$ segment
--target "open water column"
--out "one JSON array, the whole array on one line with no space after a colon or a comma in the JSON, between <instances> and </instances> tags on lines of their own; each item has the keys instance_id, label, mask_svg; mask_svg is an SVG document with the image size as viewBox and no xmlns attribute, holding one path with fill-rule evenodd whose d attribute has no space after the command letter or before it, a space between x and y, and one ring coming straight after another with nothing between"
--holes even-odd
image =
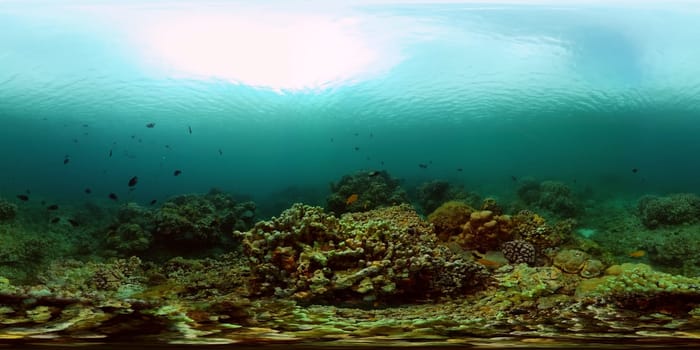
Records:
<instances>
[{"instance_id":1,"label":"open water column","mask_svg":"<svg viewBox=\"0 0 700 350\"><path fill-rule=\"evenodd\" d=\"M502 0L216 1L0 0L0 337L0 345L181 348L224 347L466 347L696 347L700 336L700 101L700 6L696 1Z\"/></svg>"}]
</instances>

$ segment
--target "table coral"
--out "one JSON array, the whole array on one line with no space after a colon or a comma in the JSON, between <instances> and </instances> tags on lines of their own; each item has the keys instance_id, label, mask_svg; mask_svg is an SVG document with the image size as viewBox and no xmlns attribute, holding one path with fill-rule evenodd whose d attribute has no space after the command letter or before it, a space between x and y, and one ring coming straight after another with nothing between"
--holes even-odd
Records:
<instances>
[{"instance_id":1,"label":"table coral","mask_svg":"<svg viewBox=\"0 0 700 350\"><path fill-rule=\"evenodd\" d=\"M406 298L423 298L458 294L478 286L486 280L488 273L483 266L454 254L447 248L439 244L428 223L422 220L409 205L396 206L360 213L347 214L338 219L319 208L300 204L296 204L291 208L272 220L258 223L254 228L246 232L235 232L243 241L244 253L249 259L253 280L251 284L254 293L264 295L290 296L298 300L336 301L349 300L394 300L398 296Z\"/></svg>"}]
</instances>

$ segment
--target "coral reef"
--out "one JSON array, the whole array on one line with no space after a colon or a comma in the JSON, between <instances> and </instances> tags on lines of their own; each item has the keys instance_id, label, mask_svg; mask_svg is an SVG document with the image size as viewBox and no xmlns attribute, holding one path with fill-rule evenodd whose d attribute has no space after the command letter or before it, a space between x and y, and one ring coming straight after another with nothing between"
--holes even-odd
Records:
<instances>
[{"instance_id":1,"label":"coral reef","mask_svg":"<svg viewBox=\"0 0 700 350\"><path fill-rule=\"evenodd\" d=\"M444 203L452 201L458 201L466 203L478 203L480 200L478 194L471 192L467 192L463 187L451 183L447 181L439 180L433 180L435 181L426 182L417 187L415 191L415 198L423 213L427 214L433 212Z\"/></svg>"},{"instance_id":2,"label":"coral reef","mask_svg":"<svg viewBox=\"0 0 700 350\"><path fill-rule=\"evenodd\" d=\"M450 201L444 203L436 209L427 217L428 221L433 225L436 235L443 241L447 241L451 236L455 236L461 233L463 230L462 226L469 221L471 215L475 210L466 203L458 201Z\"/></svg>"},{"instance_id":3,"label":"coral reef","mask_svg":"<svg viewBox=\"0 0 700 350\"><path fill-rule=\"evenodd\" d=\"M700 221L700 197L694 194L686 193L680 193L663 197L651 196L645 196L640 199L637 206L640 219L645 226L649 228L655 228L662 225L676 225Z\"/></svg>"},{"instance_id":4,"label":"coral reef","mask_svg":"<svg viewBox=\"0 0 700 350\"><path fill-rule=\"evenodd\" d=\"M9 221L15 218L17 213L17 206L14 204L7 201L3 199L0 199L0 222L7 221Z\"/></svg>"},{"instance_id":5,"label":"coral reef","mask_svg":"<svg viewBox=\"0 0 700 350\"><path fill-rule=\"evenodd\" d=\"M536 258L536 251L535 246L528 242L523 240L512 240L504 243L501 247L501 249L505 257L510 263L517 264L524 263L530 265L534 263Z\"/></svg>"},{"instance_id":6,"label":"coral reef","mask_svg":"<svg viewBox=\"0 0 700 350\"><path fill-rule=\"evenodd\" d=\"M653 270L649 265L626 263L621 265L613 265L606 269L603 277L593 278L581 281L576 290L576 298L595 298L599 300L603 298L609 302L614 302L626 308L633 308L648 307L656 303L660 304L681 301L685 297L692 297L696 304L700 299L700 286L697 279L673 275Z\"/></svg>"},{"instance_id":7,"label":"coral reef","mask_svg":"<svg viewBox=\"0 0 700 350\"><path fill-rule=\"evenodd\" d=\"M445 203L428 216L428 220L434 227L435 233L441 241L456 243L464 249L482 251L503 250L502 244L509 241L518 240L530 243L536 250L532 262L528 259L529 263L534 263L539 252L558 246L569 239L575 223L572 219L562 220L550 226L543 217L533 212L526 210L521 211L514 215L499 214L493 210L502 211L500 207L495 200L486 198L482 207L494 210L481 209L477 210L464 203L454 201ZM521 260L514 258L511 262Z\"/></svg>"},{"instance_id":8,"label":"coral reef","mask_svg":"<svg viewBox=\"0 0 700 350\"><path fill-rule=\"evenodd\" d=\"M512 221L510 215L497 215L493 212L489 210L478 210L471 213L469 219L462 227L462 231L459 235L451 237L451 240L456 242L466 249L472 249L481 251L498 250L503 243L512 239Z\"/></svg>"},{"instance_id":9,"label":"coral reef","mask_svg":"<svg viewBox=\"0 0 700 350\"><path fill-rule=\"evenodd\" d=\"M593 259L586 253L579 250L571 249L566 249L558 252L553 259L553 265L567 273L574 274L579 274L585 278L590 278L599 276L605 267L601 260Z\"/></svg>"},{"instance_id":10,"label":"coral reef","mask_svg":"<svg viewBox=\"0 0 700 350\"><path fill-rule=\"evenodd\" d=\"M234 243L230 233L234 230L245 230L253 225L255 218L255 204L251 202L238 203L231 197L215 191L204 195L183 195L169 199L160 208L153 210L144 208L134 203L127 204L120 208L117 221L109 227L106 239L107 246L123 256L135 254L150 258L166 258L181 254L190 255L215 250L220 252L233 247Z\"/></svg>"},{"instance_id":11,"label":"coral reef","mask_svg":"<svg viewBox=\"0 0 700 350\"><path fill-rule=\"evenodd\" d=\"M483 283L489 274L483 266L456 255L440 244L432 232L429 224L424 222L409 205L394 206L363 213L347 214L338 219L331 215L324 213L322 208L297 204L272 220L256 224L254 228L246 232L235 232L243 241L244 253L248 257L253 278L251 285L254 294L285 296L304 301L349 301L402 300L410 300L462 293Z\"/></svg>"},{"instance_id":12,"label":"coral reef","mask_svg":"<svg viewBox=\"0 0 700 350\"><path fill-rule=\"evenodd\" d=\"M522 181L520 186L517 191L518 197L529 206L533 206L548 211L561 218L574 218L581 214L583 210L583 206L579 198L572 192L570 188L561 182L551 181L544 181L540 183L530 179Z\"/></svg>"},{"instance_id":13,"label":"coral reef","mask_svg":"<svg viewBox=\"0 0 700 350\"><path fill-rule=\"evenodd\" d=\"M512 216L513 226L513 235L518 238L531 243L541 250L554 247L559 245L571 236L575 222L573 219L568 219L559 221L553 225L549 225L543 217L529 210L523 210Z\"/></svg>"},{"instance_id":14,"label":"coral reef","mask_svg":"<svg viewBox=\"0 0 700 350\"><path fill-rule=\"evenodd\" d=\"M364 171L359 171L351 175L345 175L336 183L330 185L331 193L326 200L326 209L336 215L340 215L347 212L358 212L405 203L409 203L408 195L405 190L400 187L400 181L391 177L387 171L372 172Z\"/></svg>"}]
</instances>

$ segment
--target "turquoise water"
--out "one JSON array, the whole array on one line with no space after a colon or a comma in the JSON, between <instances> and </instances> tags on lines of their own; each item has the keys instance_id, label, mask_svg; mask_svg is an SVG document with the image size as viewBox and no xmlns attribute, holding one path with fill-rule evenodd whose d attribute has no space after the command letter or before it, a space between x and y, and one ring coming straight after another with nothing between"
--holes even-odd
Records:
<instances>
[{"instance_id":1,"label":"turquoise water","mask_svg":"<svg viewBox=\"0 0 700 350\"><path fill-rule=\"evenodd\" d=\"M696 346L700 323L700 211L700 121L700 6L694 1L427 1L413 0L313 1L4 1L0 2L0 341L61 343L139 340L155 344L299 344L312 340L311 347L369 345L403 346L459 344L469 346L607 345L616 349L620 338L651 347L673 340L681 346ZM431 218L427 215L449 199L455 202ZM424 186L437 180L454 192Z\"/></svg>"},{"instance_id":2,"label":"turquoise water","mask_svg":"<svg viewBox=\"0 0 700 350\"><path fill-rule=\"evenodd\" d=\"M174 194L205 191L212 187L263 198L293 185L324 194L328 183L357 169L383 169L410 182L438 178L464 183L467 187L494 194L513 187L510 176L548 178L590 186L608 193L684 192L698 188L697 140L700 87L700 48L693 44L700 32L697 6L690 4L506 4L470 2L439 4L361 2L355 6L317 3L280 6L217 2L5 2L0 5L0 20L5 28L0 35L0 116L2 120L0 156L4 164L0 192L8 197L29 188L33 194L63 200L82 200L85 186L101 199L111 192L140 203ZM261 21L244 34L216 19L207 22L207 16L237 16L241 11ZM371 53L328 53L347 38ZM286 33L287 48L281 51L258 47L277 44L265 32ZM189 63L178 63L178 52L200 51ZM134 175L140 176L138 188L129 194L125 183ZM154 53L158 38L179 42ZM200 21L178 22L188 10L198 14ZM269 70L291 76L277 81L263 72ZM239 63L247 73L225 63L245 54ZM305 41L303 36L318 30L330 32ZM259 59L262 72L256 72L249 61ZM209 35L214 43L196 46ZM182 176L172 177L174 169L182 169ZM315 74L311 80L293 75ZM70 164L62 164L65 155L70 155ZM262 21L265 14L279 17ZM417 165L432 162L426 170ZM223 57L207 61L206 55Z\"/></svg>"}]
</instances>

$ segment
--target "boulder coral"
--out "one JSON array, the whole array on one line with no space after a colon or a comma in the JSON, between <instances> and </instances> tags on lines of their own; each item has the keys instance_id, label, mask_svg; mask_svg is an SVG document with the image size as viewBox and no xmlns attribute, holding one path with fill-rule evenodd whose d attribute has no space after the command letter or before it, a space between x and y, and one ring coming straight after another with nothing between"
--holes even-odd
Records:
<instances>
[{"instance_id":1,"label":"boulder coral","mask_svg":"<svg viewBox=\"0 0 700 350\"><path fill-rule=\"evenodd\" d=\"M273 295L292 298L296 300L320 302L359 301L371 302L379 300L394 301L422 299L464 293L484 283L488 276L488 270L466 257L456 255L438 241L427 222L423 221L409 205L394 206L361 213L344 214L340 219L324 212L322 208L299 204L295 204L278 217L258 223L250 231L234 233L242 241L245 255L248 259L252 276L251 291L254 295Z\"/></svg>"},{"instance_id":2,"label":"boulder coral","mask_svg":"<svg viewBox=\"0 0 700 350\"><path fill-rule=\"evenodd\" d=\"M679 193L663 197L653 196L645 196L640 199L637 206L639 218L644 225L649 228L655 228L665 225L676 225L697 222L700 218L700 197L694 194L686 193Z\"/></svg>"},{"instance_id":3,"label":"boulder coral","mask_svg":"<svg viewBox=\"0 0 700 350\"><path fill-rule=\"evenodd\" d=\"M408 195L405 190L400 187L400 180L394 178L386 171L373 172L365 171L358 171L351 175L345 175L336 183L331 183L330 187L331 193L326 200L326 209L334 214L339 215L348 212L358 212L405 203L409 203Z\"/></svg>"}]
</instances>

